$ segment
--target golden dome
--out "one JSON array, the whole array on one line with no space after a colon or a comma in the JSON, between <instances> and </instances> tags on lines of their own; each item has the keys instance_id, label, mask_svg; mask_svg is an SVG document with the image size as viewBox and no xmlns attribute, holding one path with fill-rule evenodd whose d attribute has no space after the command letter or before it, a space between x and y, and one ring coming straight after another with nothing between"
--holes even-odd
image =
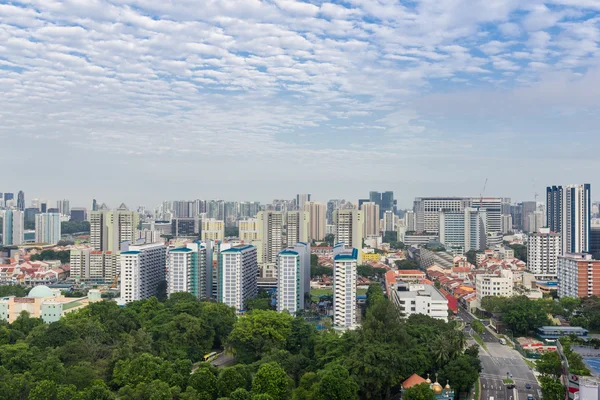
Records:
<instances>
[{"instance_id":1,"label":"golden dome","mask_svg":"<svg viewBox=\"0 0 600 400\"><path fill-rule=\"evenodd\" d=\"M429 373L427 376L426 383L430 385L431 385L432 382L429 376Z\"/></svg>"},{"instance_id":2,"label":"golden dome","mask_svg":"<svg viewBox=\"0 0 600 400\"><path fill-rule=\"evenodd\" d=\"M451 388L448 382L447 383L445 387L445 389L450 390L448 389L452 389Z\"/></svg>"},{"instance_id":3,"label":"golden dome","mask_svg":"<svg viewBox=\"0 0 600 400\"><path fill-rule=\"evenodd\" d=\"M435 382L432 386L433 393L437 395L443 393L443 389L441 385L437 382Z\"/></svg>"}]
</instances>

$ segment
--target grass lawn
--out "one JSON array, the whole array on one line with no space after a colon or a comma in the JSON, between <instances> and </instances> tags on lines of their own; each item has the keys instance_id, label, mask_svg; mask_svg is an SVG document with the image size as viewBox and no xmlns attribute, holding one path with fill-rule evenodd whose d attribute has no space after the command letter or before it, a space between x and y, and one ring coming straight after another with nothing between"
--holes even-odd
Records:
<instances>
[{"instance_id":1,"label":"grass lawn","mask_svg":"<svg viewBox=\"0 0 600 400\"><path fill-rule=\"evenodd\" d=\"M479 400L480 398L480 386L481 386L480 382L480 378L479 376L475 384L475 394L474 398L475 400Z\"/></svg>"},{"instance_id":2,"label":"grass lawn","mask_svg":"<svg viewBox=\"0 0 600 400\"><path fill-rule=\"evenodd\" d=\"M511 379L507 378L502 381L506 384L514 384L514 381Z\"/></svg>"},{"instance_id":3,"label":"grass lawn","mask_svg":"<svg viewBox=\"0 0 600 400\"><path fill-rule=\"evenodd\" d=\"M487 347L480 336L475 332L473 332L472 336L475 341L482 347L487 351Z\"/></svg>"},{"instance_id":4,"label":"grass lawn","mask_svg":"<svg viewBox=\"0 0 600 400\"><path fill-rule=\"evenodd\" d=\"M311 296L314 302L319 300L319 296L326 295L333 295L333 290L331 289L311 289ZM367 293L367 289L357 289L357 295L364 295Z\"/></svg>"}]
</instances>

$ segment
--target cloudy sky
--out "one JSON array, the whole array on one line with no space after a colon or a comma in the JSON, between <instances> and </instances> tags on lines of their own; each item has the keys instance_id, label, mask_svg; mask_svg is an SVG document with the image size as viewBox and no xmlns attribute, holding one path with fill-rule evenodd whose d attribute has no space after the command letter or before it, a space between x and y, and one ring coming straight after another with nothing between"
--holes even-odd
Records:
<instances>
[{"instance_id":1,"label":"cloudy sky","mask_svg":"<svg viewBox=\"0 0 600 400\"><path fill-rule=\"evenodd\" d=\"M599 188L600 109L600 0L353 0L328 2L317 0L9 0L0 3L0 192L25 190L27 198L70 198L72 206L87 206L92 196L115 207L121 202L153 206L163 199L213 198L268 201L309 191L317 199L364 197L369 190L395 190L400 206L409 207L415 195L478 195L488 177L487 194L530 200L548 184L589 183Z\"/></svg>"}]
</instances>

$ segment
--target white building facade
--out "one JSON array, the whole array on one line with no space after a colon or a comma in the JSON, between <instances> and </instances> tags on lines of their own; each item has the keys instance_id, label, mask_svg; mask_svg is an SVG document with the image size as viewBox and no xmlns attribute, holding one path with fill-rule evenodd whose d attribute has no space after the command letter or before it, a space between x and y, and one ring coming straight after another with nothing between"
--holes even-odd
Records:
<instances>
[{"instance_id":1,"label":"white building facade","mask_svg":"<svg viewBox=\"0 0 600 400\"><path fill-rule=\"evenodd\" d=\"M257 254L257 249L251 245L230 248L221 252L218 275L218 301L235 308L238 313L243 313L246 308L246 300L256 297L258 291L257 280L258 271Z\"/></svg>"},{"instance_id":2,"label":"white building facade","mask_svg":"<svg viewBox=\"0 0 600 400\"><path fill-rule=\"evenodd\" d=\"M334 302L333 307L334 319L333 317L334 326L339 329L352 329L356 327L357 321L357 301L356 297L357 293L357 269L358 255L359 251L355 248L346 248L343 244L339 244L334 247L334 271L333 290Z\"/></svg>"},{"instance_id":3,"label":"white building facade","mask_svg":"<svg viewBox=\"0 0 600 400\"><path fill-rule=\"evenodd\" d=\"M400 312L405 317L415 314L422 314L430 317L448 322L448 299L432 285L414 284L398 283L391 286L390 293L391 299Z\"/></svg>"},{"instance_id":4,"label":"white building facade","mask_svg":"<svg viewBox=\"0 0 600 400\"><path fill-rule=\"evenodd\" d=\"M527 251L528 251L527 266L528 270L535 274L542 274L557 275L557 267L558 257L561 253L561 234L550 232L550 228L542 228L539 233L533 233L528 236Z\"/></svg>"},{"instance_id":5,"label":"white building facade","mask_svg":"<svg viewBox=\"0 0 600 400\"><path fill-rule=\"evenodd\" d=\"M307 308L306 299L310 294L310 245L307 243L298 243L294 247L283 250L279 255L277 265L278 270L277 293L277 311L281 312L285 310L289 311L293 315L298 311Z\"/></svg>"},{"instance_id":6,"label":"white building facade","mask_svg":"<svg viewBox=\"0 0 600 400\"><path fill-rule=\"evenodd\" d=\"M59 213L40 213L35 216L35 239L36 243L41 243L56 244L61 238L61 217Z\"/></svg>"},{"instance_id":7,"label":"white building facade","mask_svg":"<svg viewBox=\"0 0 600 400\"><path fill-rule=\"evenodd\" d=\"M3 245L19 245L23 243L24 237L24 212L19 210L14 210L4 210L0 211L0 218L2 218L2 241L0 241Z\"/></svg>"},{"instance_id":8,"label":"white building facade","mask_svg":"<svg viewBox=\"0 0 600 400\"><path fill-rule=\"evenodd\" d=\"M121 280L121 297L126 303L133 301L145 299L157 295L158 284L165 280L165 272L167 249L165 245L161 243L155 243L136 246L128 246L128 250L120 252Z\"/></svg>"},{"instance_id":9,"label":"white building facade","mask_svg":"<svg viewBox=\"0 0 600 400\"><path fill-rule=\"evenodd\" d=\"M489 274L480 274L476 275L476 295L479 302L485 297L490 296L496 296L509 297L513 296L513 275L511 270L502 270L501 275Z\"/></svg>"}]
</instances>

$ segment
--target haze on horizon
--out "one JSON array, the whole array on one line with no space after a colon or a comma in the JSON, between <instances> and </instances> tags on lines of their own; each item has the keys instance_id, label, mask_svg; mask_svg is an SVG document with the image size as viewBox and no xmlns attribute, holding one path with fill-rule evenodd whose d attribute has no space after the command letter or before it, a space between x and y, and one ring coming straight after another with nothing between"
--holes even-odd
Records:
<instances>
[{"instance_id":1,"label":"haze on horizon","mask_svg":"<svg viewBox=\"0 0 600 400\"><path fill-rule=\"evenodd\" d=\"M122 202L133 208L140 204L153 207L164 199L218 199L268 202L275 198L292 198L297 193L312 193L316 200L364 198L370 190L393 190L400 208L410 207L415 196L442 195L478 196L488 177L487 195L510 197L515 201L532 200L536 191L543 202L545 185L587 182L597 186L600 102L600 3L592 0L423 0L407 3L389 0L307 1L281 0L160 1L150 0L23 0L0 4L0 167L3 171L0 192L25 191L27 203L34 197L52 200L70 198L72 206L89 207L92 197L116 207Z\"/></svg>"}]
</instances>

